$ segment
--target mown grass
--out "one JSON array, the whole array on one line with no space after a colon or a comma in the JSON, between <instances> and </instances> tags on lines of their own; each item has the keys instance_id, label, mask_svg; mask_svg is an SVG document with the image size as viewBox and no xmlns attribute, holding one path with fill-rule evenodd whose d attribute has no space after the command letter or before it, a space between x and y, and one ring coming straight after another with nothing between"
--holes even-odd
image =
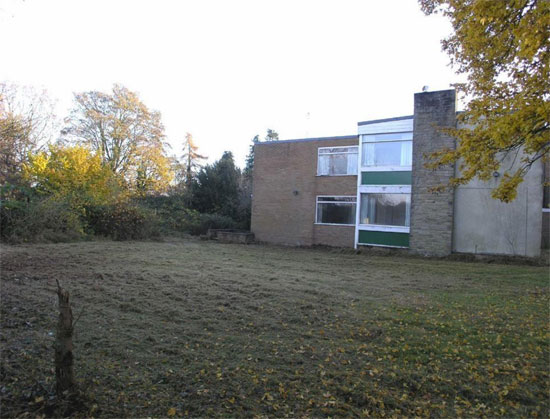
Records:
<instances>
[{"instance_id":1,"label":"mown grass","mask_svg":"<svg viewBox=\"0 0 550 419\"><path fill-rule=\"evenodd\" d=\"M89 401L76 415L102 417L187 416L488 416L549 416L550 372L549 280L547 267L470 263L400 257L365 256L326 250L230 245L190 240L177 240L162 242L97 242L9 247L2 247L2 416L61 414L52 407L53 357L51 332L56 329L55 278L71 291L75 315L82 314L75 328L76 378Z\"/></svg>"}]
</instances>

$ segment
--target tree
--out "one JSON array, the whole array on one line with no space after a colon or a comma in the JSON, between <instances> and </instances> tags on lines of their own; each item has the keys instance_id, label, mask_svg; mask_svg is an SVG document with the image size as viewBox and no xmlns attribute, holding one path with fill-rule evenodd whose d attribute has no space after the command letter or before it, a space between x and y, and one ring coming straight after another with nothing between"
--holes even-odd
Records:
<instances>
[{"instance_id":1,"label":"tree","mask_svg":"<svg viewBox=\"0 0 550 419\"><path fill-rule=\"evenodd\" d=\"M527 172L536 161L548 155L550 148L550 2L543 0L419 0L424 14L441 13L451 20L454 33L442 41L443 49L450 55L452 64L467 77L466 83L456 85L458 90L468 100L464 113L459 115L459 121L471 127L445 130L458 139L456 150L442 150L431 155L432 160L429 166L434 167L458 162L461 175L451 180L451 186L468 183L474 176L486 181L501 167L503 159L513 152L520 164L514 168L506 167L498 185L493 191L492 196L507 203L515 199L518 187Z\"/></svg>"},{"instance_id":2,"label":"tree","mask_svg":"<svg viewBox=\"0 0 550 419\"><path fill-rule=\"evenodd\" d=\"M185 140L183 146L183 153L182 158L185 170L184 179L187 188L190 188L193 179L198 172L201 166L201 161L208 158L198 153L198 146L196 146L190 133L186 133Z\"/></svg>"},{"instance_id":3,"label":"tree","mask_svg":"<svg viewBox=\"0 0 550 419\"><path fill-rule=\"evenodd\" d=\"M165 135L160 113L148 109L135 93L119 85L114 85L111 94L94 91L75 94L75 106L68 121L69 125L65 128L64 132L71 142L87 145L100 154L104 165L108 165L114 173L122 175L130 187L140 192L158 192L167 187L172 177L169 160L166 154Z\"/></svg>"},{"instance_id":4,"label":"tree","mask_svg":"<svg viewBox=\"0 0 550 419\"><path fill-rule=\"evenodd\" d=\"M201 169L197 176L193 181L193 208L204 213L216 213L231 217L237 220L239 219L238 207L239 189L240 171L235 165L232 153L227 150L218 161L211 165L207 165Z\"/></svg>"},{"instance_id":5,"label":"tree","mask_svg":"<svg viewBox=\"0 0 550 419\"><path fill-rule=\"evenodd\" d=\"M12 84L0 83L0 184L18 184L20 180L22 167L27 160L28 154L36 151L46 143L52 139L57 127L57 120L54 113L54 104L45 91L39 91L31 87L23 87Z\"/></svg>"},{"instance_id":6,"label":"tree","mask_svg":"<svg viewBox=\"0 0 550 419\"><path fill-rule=\"evenodd\" d=\"M136 170L136 191L142 195L153 193L166 192L169 188L170 184L174 177L174 173L171 159L166 154L163 150L155 146L145 146L140 149L138 153L139 157L138 166Z\"/></svg>"},{"instance_id":7,"label":"tree","mask_svg":"<svg viewBox=\"0 0 550 419\"><path fill-rule=\"evenodd\" d=\"M60 145L50 145L47 153L43 151L29 155L29 161L23 165L23 176L33 187L38 194L52 196L68 199L74 209L81 209L88 204L105 204L115 200L120 189L119 180L109 167L102 164L100 153L92 153L89 148L82 146L67 147Z\"/></svg>"},{"instance_id":8,"label":"tree","mask_svg":"<svg viewBox=\"0 0 550 419\"><path fill-rule=\"evenodd\" d=\"M252 172L254 164L254 149L255 145L259 142L259 135L257 135L252 139L252 143L249 148L249 153L246 158L245 167L243 173L245 177L251 179L252 177Z\"/></svg>"},{"instance_id":9,"label":"tree","mask_svg":"<svg viewBox=\"0 0 550 419\"><path fill-rule=\"evenodd\" d=\"M275 141L279 140L279 135L275 130L271 129L267 129L266 138L265 136L265 141Z\"/></svg>"}]
</instances>

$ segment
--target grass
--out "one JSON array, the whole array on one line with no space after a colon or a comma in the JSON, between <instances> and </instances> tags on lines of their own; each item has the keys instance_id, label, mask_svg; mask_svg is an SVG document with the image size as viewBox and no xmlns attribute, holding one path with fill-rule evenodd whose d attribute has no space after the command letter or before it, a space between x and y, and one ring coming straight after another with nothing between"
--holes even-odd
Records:
<instances>
[{"instance_id":1,"label":"grass","mask_svg":"<svg viewBox=\"0 0 550 419\"><path fill-rule=\"evenodd\" d=\"M358 255L340 251L235 245L176 239L163 242L102 242L2 247L1 405L3 418L22 415L59 415L64 412L53 409L53 348L56 319L55 278L70 292L77 320L75 340L75 376L88 401L75 415L100 417L219 416L507 416L549 416L550 380L549 267L490 264L413 258Z\"/></svg>"}]
</instances>

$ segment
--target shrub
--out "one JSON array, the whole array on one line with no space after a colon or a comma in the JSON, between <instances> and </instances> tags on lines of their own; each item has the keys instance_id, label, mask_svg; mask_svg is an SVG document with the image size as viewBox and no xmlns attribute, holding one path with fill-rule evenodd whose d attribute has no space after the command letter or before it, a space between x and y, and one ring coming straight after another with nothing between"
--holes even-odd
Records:
<instances>
[{"instance_id":1,"label":"shrub","mask_svg":"<svg viewBox=\"0 0 550 419\"><path fill-rule=\"evenodd\" d=\"M90 206L86 208L86 218L88 227L93 234L109 237L115 240L124 240L141 239L158 237L160 234L159 221L156 215L153 211L124 202L120 202L116 204L106 205Z\"/></svg>"},{"instance_id":2,"label":"shrub","mask_svg":"<svg viewBox=\"0 0 550 419\"><path fill-rule=\"evenodd\" d=\"M142 197L134 201L136 205L154 213L158 219L159 227L163 233L187 232L186 227L190 210L186 209L185 199L180 195L174 195L172 196L150 196Z\"/></svg>"},{"instance_id":3,"label":"shrub","mask_svg":"<svg viewBox=\"0 0 550 419\"><path fill-rule=\"evenodd\" d=\"M22 201L2 201L0 208L0 215L1 239L12 243L31 242L52 242L73 241L85 238L84 226L79 215L74 211L66 200L50 198L26 202Z\"/></svg>"},{"instance_id":4,"label":"shrub","mask_svg":"<svg viewBox=\"0 0 550 419\"><path fill-rule=\"evenodd\" d=\"M179 194L174 196L153 196L145 197L135 201L137 205L150 211L156 214L160 228L163 233L188 233L194 235L206 234L209 229L233 229L245 227L244 224L234 220L230 217L218 214L199 213L198 211L186 208L185 198Z\"/></svg>"}]
</instances>

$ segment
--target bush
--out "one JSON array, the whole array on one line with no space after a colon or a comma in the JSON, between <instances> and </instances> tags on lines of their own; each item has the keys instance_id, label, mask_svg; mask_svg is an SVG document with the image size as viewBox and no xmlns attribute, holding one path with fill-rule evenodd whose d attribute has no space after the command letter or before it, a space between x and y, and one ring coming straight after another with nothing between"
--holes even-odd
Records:
<instances>
[{"instance_id":1,"label":"bush","mask_svg":"<svg viewBox=\"0 0 550 419\"><path fill-rule=\"evenodd\" d=\"M152 196L142 198L136 202L139 206L155 213L163 233L175 233L173 232L188 233L194 235L206 234L209 229L233 229L245 227L244 223L240 223L227 216L216 214L199 213L198 211L186 208L185 198L180 195L172 196Z\"/></svg>"},{"instance_id":2,"label":"bush","mask_svg":"<svg viewBox=\"0 0 550 419\"><path fill-rule=\"evenodd\" d=\"M0 224L1 228L0 235L3 241L14 243L29 242L52 242L73 241L85 238L84 226L79 215L73 211L70 205L66 200L51 197L45 199L30 201L30 202L5 200L0 204Z\"/></svg>"},{"instance_id":3,"label":"bush","mask_svg":"<svg viewBox=\"0 0 550 419\"><path fill-rule=\"evenodd\" d=\"M194 235L206 234L209 229L235 229L247 227L227 216L216 214L203 214L185 207L184 199L180 196L162 196L141 198L132 202L126 201L115 204L89 204L83 208L74 208L69 197L56 197L40 198L35 195L6 197L5 193L0 203L0 239L11 243L32 242L57 242L81 240L95 235L107 237L116 240L126 240L156 238L164 234L188 233Z\"/></svg>"},{"instance_id":4,"label":"bush","mask_svg":"<svg viewBox=\"0 0 550 419\"><path fill-rule=\"evenodd\" d=\"M158 237L160 234L160 229L158 217L153 211L124 202L111 205L90 206L86 208L86 214L87 226L92 233L109 237L115 240L124 240L141 239Z\"/></svg>"},{"instance_id":5,"label":"bush","mask_svg":"<svg viewBox=\"0 0 550 419\"><path fill-rule=\"evenodd\" d=\"M161 231L168 234L176 232L187 232L186 227L189 216L189 211L186 207L185 200L181 195L174 195L172 196L152 196L142 197L134 201L136 205L154 213L158 220Z\"/></svg>"}]
</instances>

